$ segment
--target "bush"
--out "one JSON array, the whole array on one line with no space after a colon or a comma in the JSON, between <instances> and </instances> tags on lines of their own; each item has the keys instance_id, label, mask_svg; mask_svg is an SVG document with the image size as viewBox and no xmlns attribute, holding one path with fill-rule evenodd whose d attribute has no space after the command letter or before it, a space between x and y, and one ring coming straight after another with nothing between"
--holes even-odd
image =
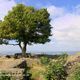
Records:
<instances>
[{"instance_id":1,"label":"bush","mask_svg":"<svg viewBox=\"0 0 80 80\"><path fill-rule=\"evenodd\" d=\"M67 78L67 80L80 80L80 66L78 65L76 65L75 69L72 70L71 73L70 72Z\"/></svg>"},{"instance_id":2,"label":"bush","mask_svg":"<svg viewBox=\"0 0 80 80\"><path fill-rule=\"evenodd\" d=\"M5 73L1 73L0 76L0 80L11 80L11 76L9 76Z\"/></svg>"},{"instance_id":3,"label":"bush","mask_svg":"<svg viewBox=\"0 0 80 80\"><path fill-rule=\"evenodd\" d=\"M80 66L76 71L74 77L75 80L80 80Z\"/></svg>"},{"instance_id":4,"label":"bush","mask_svg":"<svg viewBox=\"0 0 80 80\"><path fill-rule=\"evenodd\" d=\"M46 71L45 75L44 73L46 80L66 80L67 74L66 67L64 66L66 61L66 56L63 55L61 56L55 61L50 62L50 63L46 68L46 69L45 73Z\"/></svg>"},{"instance_id":5,"label":"bush","mask_svg":"<svg viewBox=\"0 0 80 80\"><path fill-rule=\"evenodd\" d=\"M46 57L41 57L40 60L41 64L46 65L48 65L50 61L50 58Z\"/></svg>"},{"instance_id":6,"label":"bush","mask_svg":"<svg viewBox=\"0 0 80 80\"><path fill-rule=\"evenodd\" d=\"M7 58L11 58L11 56L9 55L4 56Z\"/></svg>"},{"instance_id":7,"label":"bush","mask_svg":"<svg viewBox=\"0 0 80 80\"><path fill-rule=\"evenodd\" d=\"M20 53L16 53L15 55L14 53L14 58L17 59L21 58L22 56L22 54Z\"/></svg>"}]
</instances>

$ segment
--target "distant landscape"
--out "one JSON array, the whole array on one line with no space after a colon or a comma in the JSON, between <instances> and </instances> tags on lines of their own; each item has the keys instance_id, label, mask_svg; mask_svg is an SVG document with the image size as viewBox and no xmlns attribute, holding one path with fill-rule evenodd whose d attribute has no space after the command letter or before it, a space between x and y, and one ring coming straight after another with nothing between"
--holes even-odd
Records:
<instances>
[{"instance_id":1,"label":"distant landscape","mask_svg":"<svg viewBox=\"0 0 80 80\"><path fill-rule=\"evenodd\" d=\"M72 55L80 52L80 51L53 51L49 52L51 51L45 52L41 51L43 52L39 51L27 51L27 53L36 54L45 54L54 55L59 54L66 53L70 55ZM21 53L21 51L11 51L11 52L7 50L6 52L4 51L1 52L0 50L0 55L9 55L7 54L11 55L14 55L16 53Z\"/></svg>"}]
</instances>

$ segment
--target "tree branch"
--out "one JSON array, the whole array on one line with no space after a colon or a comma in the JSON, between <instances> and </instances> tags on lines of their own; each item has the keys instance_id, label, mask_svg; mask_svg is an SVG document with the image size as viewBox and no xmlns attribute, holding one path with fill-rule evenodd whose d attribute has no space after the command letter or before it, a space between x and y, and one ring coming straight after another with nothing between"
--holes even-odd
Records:
<instances>
[{"instance_id":1,"label":"tree branch","mask_svg":"<svg viewBox=\"0 0 80 80\"><path fill-rule=\"evenodd\" d=\"M18 44L22 51L21 42L18 43L20 44Z\"/></svg>"},{"instance_id":2,"label":"tree branch","mask_svg":"<svg viewBox=\"0 0 80 80\"><path fill-rule=\"evenodd\" d=\"M20 45L18 44L7 44L10 45L14 45L15 46L16 45Z\"/></svg>"}]
</instances>

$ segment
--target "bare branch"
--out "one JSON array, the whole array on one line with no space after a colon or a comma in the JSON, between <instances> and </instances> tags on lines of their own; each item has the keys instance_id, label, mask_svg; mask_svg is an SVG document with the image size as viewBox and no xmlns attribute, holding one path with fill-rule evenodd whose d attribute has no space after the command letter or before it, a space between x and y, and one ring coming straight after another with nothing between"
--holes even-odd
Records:
<instances>
[{"instance_id":1,"label":"bare branch","mask_svg":"<svg viewBox=\"0 0 80 80\"><path fill-rule=\"evenodd\" d=\"M7 44L10 45L14 45L15 46L20 44Z\"/></svg>"}]
</instances>

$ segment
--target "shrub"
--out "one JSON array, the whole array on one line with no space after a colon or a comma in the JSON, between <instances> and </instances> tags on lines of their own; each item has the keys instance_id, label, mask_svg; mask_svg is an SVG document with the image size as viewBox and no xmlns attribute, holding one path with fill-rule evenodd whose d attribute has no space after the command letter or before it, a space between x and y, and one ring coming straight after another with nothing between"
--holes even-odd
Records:
<instances>
[{"instance_id":1,"label":"shrub","mask_svg":"<svg viewBox=\"0 0 80 80\"><path fill-rule=\"evenodd\" d=\"M41 64L46 65L48 65L50 61L50 58L46 57L41 57L40 60Z\"/></svg>"},{"instance_id":2,"label":"shrub","mask_svg":"<svg viewBox=\"0 0 80 80\"><path fill-rule=\"evenodd\" d=\"M11 58L11 56L10 55L6 55L6 58Z\"/></svg>"},{"instance_id":3,"label":"shrub","mask_svg":"<svg viewBox=\"0 0 80 80\"><path fill-rule=\"evenodd\" d=\"M70 72L67 78L67 80L80 80L80 66L78 65L76 65L75 69L72 70L71 73Z\"/></svg>"},{"instance_id":4,"label":"shrub","mask_svg":"<svg viewBox=\"0 0 80 80\"><path fill-rule=\"evenodd\" d=\"M5 73L1 72L3 73L0 73L0 80L11 80L11 76L9 76Z\"/></svg>"},{"instance_id":5,"label":"shrub","mask_svg":"<svg viewBox=\"0 0 80 80\"><path fill-rule=\"evenodd\" d=\"M80 66L76 71L74 76L75 80L80 80Z\"/></svg>"},{"instance_id":6,"label":"shrub","mask_svg":"<svg viewBox=\"0 0 80 80\"><path fill-rule=\"evenodd\" d=\"M49 62L51 63L46 67L46 69L45 73L46 71L45 76L46 80L66 80L67 74L66 67L64 66L66 61L65 57L66 59L66 56L62 56L64 55L60 56L56 61Z\"/></svg>"},{"instance_id":7,"label":"shrub","mask_svg":"<svg viewBox=\"0 0 80 80\"><path fill-rule=\"evenodd\" d=\"M20 53L16 53L15 55L14 53L14 58L17 59L21 58L22 56L22 54Z\"/></svg>"}]
</instances>

